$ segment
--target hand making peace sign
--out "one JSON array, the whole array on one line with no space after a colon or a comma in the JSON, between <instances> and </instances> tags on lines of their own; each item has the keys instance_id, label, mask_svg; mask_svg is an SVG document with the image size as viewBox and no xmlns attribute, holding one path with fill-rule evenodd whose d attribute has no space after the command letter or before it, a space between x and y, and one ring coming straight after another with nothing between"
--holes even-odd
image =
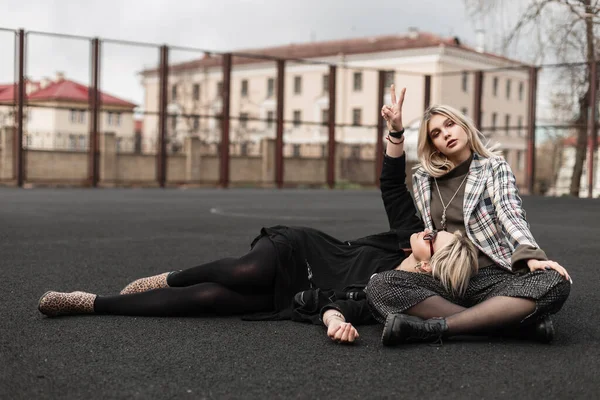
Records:
<instances>
[{"instance_id":1,"label":"hand making peace sign","mask_svg":"<svg viewBox=\"0 0 600 400\"><path fill-rule=\"evenodd\" d=\"M383 105L381 112L383 117L386 121L388 130L396 132L402 130L403 126L402 121L402 107L404 100L405 96L406 88L402 88L399 96L397 100L396 98L395 87L393 83L390 87L391 100L392 104L391 106L387 105Z\"/></svg>"}]
</instances>

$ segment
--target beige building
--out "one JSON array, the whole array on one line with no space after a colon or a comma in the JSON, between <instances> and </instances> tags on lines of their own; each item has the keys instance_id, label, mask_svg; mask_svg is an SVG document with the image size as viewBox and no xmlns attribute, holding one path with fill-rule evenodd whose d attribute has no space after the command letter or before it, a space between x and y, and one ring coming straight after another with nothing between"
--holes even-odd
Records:
<instances>
[{"instance_id":1,"label":"beige building","mask_svg":"<svg viewBox=\"0 0 600 400\"><path fill-rule=\"evenodd\" d=\"M518 62L463 45L457 38L446 38L413 30L407 34L300 44L242 51L246 53L333 63L341 66L337 70L336 123L345 126L336 128L336 142L372 144L376 142L376 126L379 113L377 106L377 70L393 70L386 77L386 87L393 82L398 86L407 88L404 115L407 127L407 151L409 158L416 158L416 127L423 111L424 97L424 74L433 75L431 83L431 103L445 103L453 106L469 115L473 113L474 74L460 71L495 69L484 76L482 106L482 127L497 129L484 131L493 140L501 143L504 152L516 175L519 184L524 184L525 167L528 75L526 69L497 69L516 66ZM222 68L220 56L207 55L200 59L169 65L168 111L171 115L167 125L167 134L172 150L176 150L188 135L198 136L204 142L215 143L220 140L218 117L221 111ZM243 146L245 151L257 149L261 137L275 137L276 91L276 65L274 61L233 57L231 84L231 143ZM321 124L328 119L329 106L328 85L329 66L288 61L285 68L284 142L288 153L303 144L310 144L322 156L326 155L327 128ZM157 70L147 70L142 73L142 83L145 89L143 142L152 144L145 149L153 152L158 134L159 75ZM386 92L385 103L391 102Z\"/></svg>"},{"instance_id":2,"label":"beige building","mask_svg":"<svg viewBox=\"0 0 600 400\"><path fill-rule=\"evenodd\" d=\"M562 140L562 150L560 153L560 158L557 176L553 187L551 187L548 194L556 196L569 195L576 153L576 137L572 136ZM586 149L586 159L584 163L580 184L579 197L588 197L589 191L588 162L587 158L589 154L590 141L589 140ZM600 197L600 164L598 161L598 155L594 166L592 197L596 198ZM598 147L600 148L600 143Z\"/></svg>"},{"instance_id":3,"label":"beige building","mask_svg":"<svg viewBox=\"0 0 600 400\"><path fill-rule=\"evenodd\" d=\"M27 106L24 115L25 119L24 132L24 144L27 148L45 150L86 150L88 146L89 130L90 125L88 108L89 87L65 78L64 74L58 73L53 80L46 78L39 81L28 81L26 86L27 100ZM102 110L99 117L99 132L115 132L118 149L122 151L133 151L135 147L133 110L136 105L132 103L101 92L100 96ZM13 84L0 85L0 126L12 126L14 122L15 98Z\"/></svg>"}]
</instances>

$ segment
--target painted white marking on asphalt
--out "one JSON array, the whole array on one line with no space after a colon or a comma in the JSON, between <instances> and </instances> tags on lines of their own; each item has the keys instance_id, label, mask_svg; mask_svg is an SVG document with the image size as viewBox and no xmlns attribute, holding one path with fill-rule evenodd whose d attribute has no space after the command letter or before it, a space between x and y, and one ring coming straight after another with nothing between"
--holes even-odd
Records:
<instances>
[{"instance_id":1,"label":"painted white marking on asphalt","mask_svg":"<svg viewBox=\"0 0 600 400\"><path fill-rule=\"evenodd\" d=\"M319 221L330 220L333 218L321 217L300 216L278 215L271 215L273 214L264 215L241 212L235 212L229 211L219 208L211 208L210 211L211 214L227 216L232 217L249 218L258 219L267 219L282 220L291 221L295 220L312 221Z\"/></svg>"}]
</instances>

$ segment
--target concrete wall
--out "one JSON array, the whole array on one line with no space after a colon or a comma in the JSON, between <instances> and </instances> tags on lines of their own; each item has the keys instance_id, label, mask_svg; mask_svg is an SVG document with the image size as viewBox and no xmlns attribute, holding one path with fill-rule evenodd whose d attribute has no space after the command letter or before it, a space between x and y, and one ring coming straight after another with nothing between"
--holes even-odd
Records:
<instances>
[{"instance_id":1,"label":"concrete wall","mask_svg":"<svg viewBox=\"0 0 600 400\"><path fill-rule=\"evenodd\" d=\"M88 153L84 152L55 151L41 150L32 150L24 152L25 168L25 176L27 181L33 182L38 181L53 182L78 183L83 184L86 180L88 176Z\"/></svg>"},{"instance_id":2,"label":"concrete wall","mask_svg":"<svg viewBox=\"0 0 600 400\"><path fill-rule=\"evenodd\" d=\"M120 153L116 151L116 135L112 133L102 133L99 137L99 186L156 186L156 155ZM24 150L25 168L25 181L29 184L59 184L84 186L88 184L88 168L89 157L87 152L44 150ZM167 160L167 182L174 185L215 185L219 182L220 160L218 155L205 155L205 148L197 137L187 137L182 154L169 154ZM264 138L260 145L261 151L259 155L230 155L230 185L273 186L275 176L275 140ZM284 157L284 185L324 185L326 180L327 159L320 157ZM344 145L338 143L336 154L336 180L341 183L351 182L367 185L375 185L375 173L374 160L344 155L350 153ZM0 131L0 181L13 181L13 128L7 128Z\"/></svg>"}]
</instances>

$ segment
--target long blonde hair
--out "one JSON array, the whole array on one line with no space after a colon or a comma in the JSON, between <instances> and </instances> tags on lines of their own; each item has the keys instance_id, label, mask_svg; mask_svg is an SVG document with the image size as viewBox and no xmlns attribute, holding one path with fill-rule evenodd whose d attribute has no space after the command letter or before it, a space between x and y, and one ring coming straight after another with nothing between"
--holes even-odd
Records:
<instances>
[{"instance_id":1,"label":"long blonde hair","mask_svg":"<svg viewBox=\"0 0 600 400\"><path fill-rule=\"evenodd\" d=\"M434 278L438 279L444 288L456 296L463 296L469 284L470 278L478 272L478 256L477 249L471 241L457 230L453 234L453 238L445 245L435 252L429 263L431 270L431 274Z\"/></svg>"},{"instance_id":2,"label":"long blonde hair","mask_svg":"<svg viewBox=\"0 0 600 400\"><path fill-rule=\"evenodd\" d=\"M420 162L420 166L432 177L440 177L456 167L448 158L436 149L429 135L428 124L433 115L440 115L445 116L464 129L467 135L470 148L474 152L485 158L502 155L497 151L498 145L488 146L489 143L482 143L485 139L483 135L475 126L472 120L459 111L447 105L432 105L424 112L421 122L418 135L418 139L417 154Z\"/></svg>"}]
</instances>

